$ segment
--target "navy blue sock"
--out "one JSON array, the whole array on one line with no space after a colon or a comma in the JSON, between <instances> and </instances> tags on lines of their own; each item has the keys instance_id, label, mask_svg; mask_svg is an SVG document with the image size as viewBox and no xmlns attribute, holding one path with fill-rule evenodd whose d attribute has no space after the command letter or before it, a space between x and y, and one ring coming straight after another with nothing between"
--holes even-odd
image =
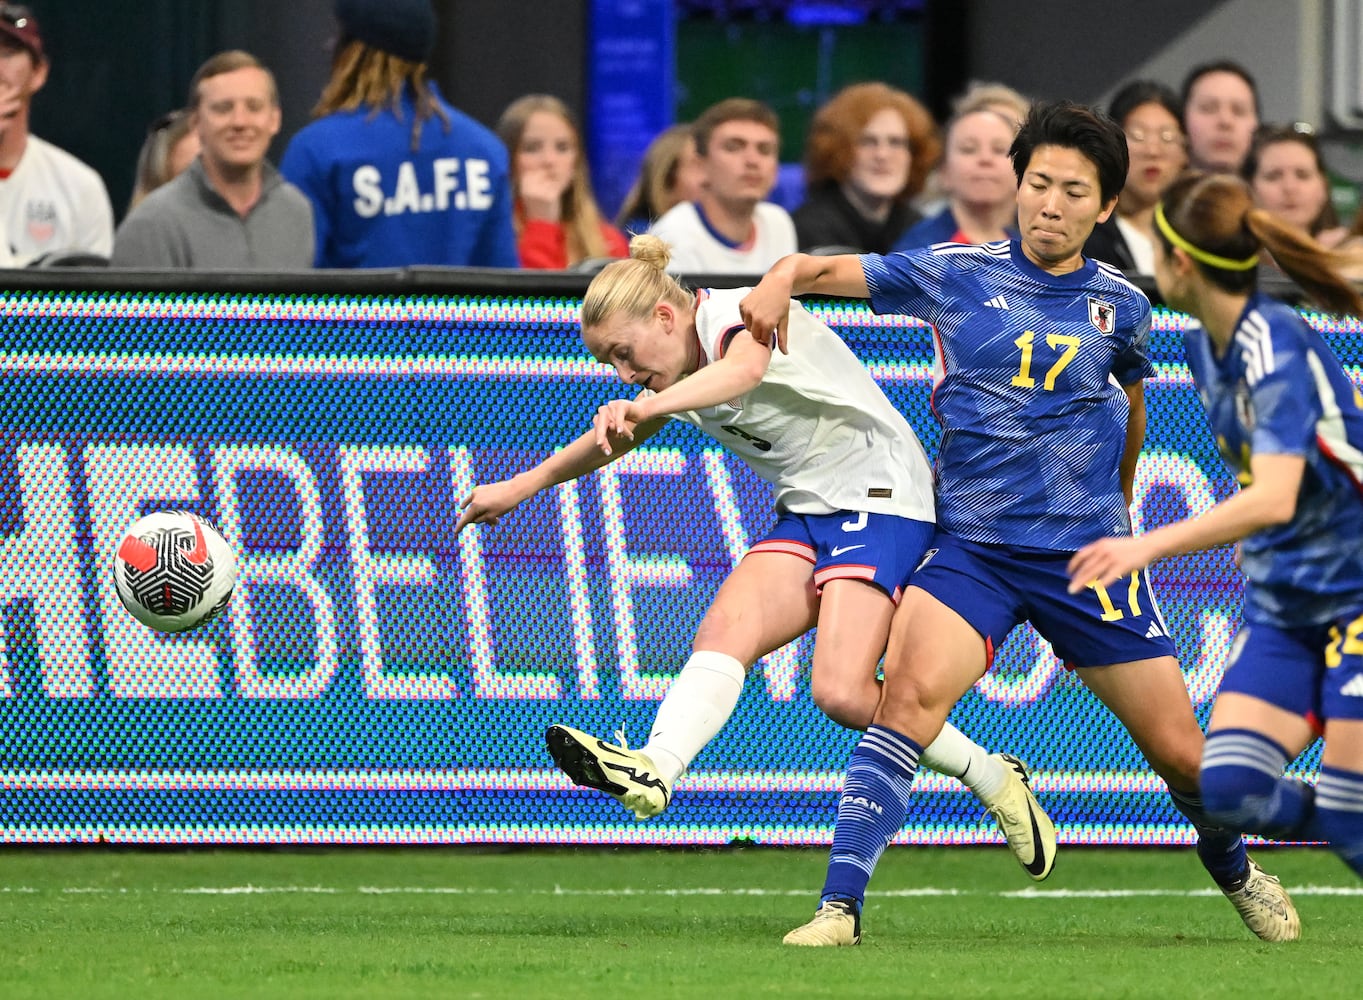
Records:
<instances>
[{"instance_id":1,"label":"navy blue sock","mask_svg":"<svg viewBox=\"0 0 1363 1000\"><path fill-rule=\"evenodd\" d=\"M852 752L840 800L833 842L821 902L834 897L854 900L859 906L864 898L869 879L883 851L903 825L922 748L917 743L888 728L871 725Z\"/></svg>"},{"instance_id":2,"label":"navy blue sock","mask_svg":"<svg viewBox=\"0 0 1363 1000\"><path fill-rule=\"evenodd\" d=\"M1321 839L1327 840L1335 853L1359 876L1363 878L1363 774L1330 767L1322 766L1316 789L1316 821L1314 825Z\"/></svg>"},{"instance_id":3,"label":"navy blue sock","mask_svg":"<svg viewBox=\"0 0 1363 1000\"><path fill-rule=\"evenodd\" d=\"M1237 889L1249 873L1248 858L1240 831L1231 830L1217 824L1206 815L1200 794L1180 791L1170 787L1169 793L1177 809L1192 822L1198 834L1197 852L1200 860L1219 887Z\"/></svg>"},{"instance_id":4,"label":"navy blue sock","mask_svg":"<svg viewBox=\"0 0 1363 1000\"><path fill-rule=\"evenodd\" d=\"M1253 730L1223 729L1209 734L1204 751L1200 782L1203 805L1208 818L1227 828L1260 834L1278 840L1316 839L1306 833L1314 812L1312 789L1305 783L1281 774L1290 759L1287 750L1271 739Z\"/></svg>"}]
</instances>

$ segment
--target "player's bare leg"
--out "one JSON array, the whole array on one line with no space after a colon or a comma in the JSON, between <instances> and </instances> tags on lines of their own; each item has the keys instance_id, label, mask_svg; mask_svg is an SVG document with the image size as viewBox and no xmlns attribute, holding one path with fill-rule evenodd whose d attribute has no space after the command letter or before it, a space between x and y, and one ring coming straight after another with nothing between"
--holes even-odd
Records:
<instances>
[{"instance_id":1,"label":"player's bare leg","mask_svg":"<svg viewBox=\"0 0 1363 1000\"><path fill-rule=\"evenodd\" d=\"M813 628L819 608L810 561L783 552L752 552L745 556L724 583L698 629L691 656L672 683L656 715L648 743L637 750L562 725L550 726L545 741L558 766L577 783L609 793L642 820L663 812L669 804L676 781L703 747L719 732L737 705L747 671L759 657L784 645Z\"/></svg>"}]
</instances>

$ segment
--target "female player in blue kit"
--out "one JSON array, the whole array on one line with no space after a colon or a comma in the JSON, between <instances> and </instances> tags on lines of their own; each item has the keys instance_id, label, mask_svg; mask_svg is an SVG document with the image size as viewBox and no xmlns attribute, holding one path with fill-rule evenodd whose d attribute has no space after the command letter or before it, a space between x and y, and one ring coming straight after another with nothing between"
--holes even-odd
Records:
<instances>
[{"instance_id":1,"label":"female player in blue kit","mask_svg":"<svg viewBox=\"0 0 1363 1000\"><path fill-rule=\"evenodd\" d=\"M1360 257L1331 253L1254 206L1248 187L1230 175L1193 174L1174 183L1157 212L1156 280L1166 303L1197 318L1185 334L1185 353L1218 444L1241 489L1203 514L1135 537L1102 539L1081 549L1071 561L1072 589L1113 581L1161 558L1240 541L1240 565L1246 580L1241 624L1210 720L1200 775L1204 804L1220 821L1278 840L1325 840L1353 871L1363 876L1363 400L1329 347L1295 310L1256 291L1257 267L1262 250L1327 310L1363 318L1363 300L1335 266L1360 266ZM1284 767L1324 730L1323 764L1315 788L1283 775Z\"/></svg>"},{"instance_id":2,"label":"female player in blue kit","mask_svg":"<svg viewBox=\"0 0 1363 1000\"><path fill-rule=\"evenodd\" d=\"M727 577L699 627L690 657L668 689L646 745L635 750L563 725L550 726L545 737L552 757L575 782L610 794L643 820L667 809L676 780L734 712L747 672L756 660L817 626L811 685L815 701L826 714L848 728L865 729L880 696L876 673L899 597L933 534L932 474L918 438L844 342L796 303L790 306L790 336L800 349L791 355L776 354L747 335L737 305L748 289L687 291L664 271L670 253L660 238L644 235L631 241L631 259L610 264L592 281L584 297L581 332L591 354L644 392L600 407L590 430L534 468L505 481L477 486L463 502L457 532L474 523L493 524L535 493L598 469L640 445L673 417L693 424L730 450L775 487L776 526L755 544ZM1019 861L1033 879L1045 879L1054 863L1054 828L1031 794L1021 762L1007 755L991 755L948 725L925 754L924 763L967 784L995 818Z\"/></svg>"},{"instance_id":3,"label":"female player in blue kit","mask_svg":"<svg viewBox=\"0 0 1363 1000\"><path fill-rule=\"evenodd\" d=\"M1114 268L1082 257L1082 247L1096 223L1110 216L1128 171L1127 140L1118 125L1085 107L1059 102L1035 105L1009 151L1017 178L1020 240L973 246L947 243L900 255L792 256L780 260L739 307L755 339L780 338L791 294L814 292L870 299L874 312L913 315L933 323L938 372L931 402L943 430L936 471L938 531L893 620L880 705L849 764L823 893L814 919L786 935L786 944L820 946L859 943L860 909L873 868L904 819L922 747L932 741L950 710L990 666L994 651L1020 621L1029 620L1091 691L1118 717L1199 833L1198 857L1253 932L1268 941L1298 937L1298 917L1282 886L1247 857L1239 831L1225 829L1206 815L1197 788L1204 738L1147 578L1135 571L1117 588L1094 587L1070 594L1067 564L1074 552L1097 536L1130 535L1128 506L1145 425L1142 380L1152 372L1147 356L1150 302Z\"/></svg>"}]
</instances>

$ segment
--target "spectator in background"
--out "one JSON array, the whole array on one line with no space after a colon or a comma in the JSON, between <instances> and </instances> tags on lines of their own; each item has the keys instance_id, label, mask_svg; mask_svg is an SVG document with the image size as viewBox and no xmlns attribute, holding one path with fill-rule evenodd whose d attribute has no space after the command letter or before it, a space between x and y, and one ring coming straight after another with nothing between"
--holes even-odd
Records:
<instances>
[{"instance_id":1,"label":"spectator in background","mask_svg":"<svg viewBox=\"0 0 1363 1000\"><path fill-rule=\"evenodd\" d=\"M0 266L23 266L70 251L107 257L112 249L113 213L105 185L99 175L84 162L29 132L32 97L44 86L50 69L39 26L30 9L14 4L0 5L0 223L4 228L4 239L0 241Z\"/></svg>"},{"instance_id":2,"label":"spectator in background","mask_svg":"<svg viewBox=\"0 0 1363 1000\"><path fill-rule=\"evenodd\" d=\"M615 219L616 225L628 234L642 234L659 218L679 202L699 200L704 185L704 172L689 123L679 123L669 127L655 137L644 153L639 173Z\"/></svg>"},{"instance_id":3,"label":"spectator in background","mask_svg":"<svg viewBox=\"0 0 1363 1000\"><path fill-rule=\"evenodd\" d=\"M1258 130L1242 169L1242 175L1249 184L1256 203L1299 232L1307 234L1327 248L1338 247L1350 237L1349 229L1341 225L1331 200L1330 183L1318 141L1305 122L1292 125L1265 125Z\"/></svg>"},{"instance_id":4,"label":"spectator in background","mask_svg":"<svg viewBox=\"0 0 1363 1000\"><path fill-rule=\"evenodd\" d=\"M953 120L976 110L992 110L1002 114L1014 123L1015 134L1028 114L1031 104L1030 99L1013 88L998 82L972 81L965 90L952 100L948 120ZM922 216L938 215L949 203L942 186L941 177L942 164L939 158L938 166L929 174L922 193L915 200L915 206Z\"/></svg>"},{"instance_id":5,"label":"spectator in background","mask_svg":"<svg viewBox=\"0 0 1363 1000\"><path fill-rule=\"evenodd\" d=\"M280 129L281 115L274 76L251 54L235 49L215 55L199 67L191 81L188 106L202 152L181 174L151 193L126 218L116 233L112 264L123 267L252 270L293 270L310 268L314 251L309 201L265 159L270 143Z\"/></svg>"},{"instance_id":6,"label":"spectator in background","mask_svg":"<svg viewBox=\"0 0 1363 1000\"><path fill-rule=\"evenodd\" d=\"M505 109L495 129L509 152L514 200L513 221L516 231L520 263L523 268L564 269L589 261L629 256L628 242L621 233L602 218L592 190L587 163L581 152L580 132L569 109L557 97L534 93L518 99Z\"/></svg>"},{"instance_id":7,"label":"spectator in background","mask_svg":"<svg viewBox=\"0 0 1363 1000\"><path fill-rule=\"evenodd\" d=\"M649 230L671 246L674 252L668 269L678 272L741 274L762 273L782 257L797 250L794 224L786 210L765 200L775 185L778 170L779 122L774 112L762 102L744 98L729 98L710 107L698 117L692 129L706 180L698 200L676 204Z\"/></svg>"},{"instance_id":8,"label":"spectator in background","mask_svg":"<svg viewBox=\"0 0 1363 1000\"><path fill-rule=\"evenodd\" d=\"M1083 248L1084 256L1103 261L1128 272L1153 276L1157 236L1154 221L1154 208L1187 163L1186 144L1179 118L1180 106L1177 95L1167 85L1151 80L1134 80L1121 87L1113 97L1107 113L1125 132L1129 155L1129 170L1114 213L1105 221L1098 224Z\"/></svg>"},{"instance_id":9,"label":"spectator in background","mask_svg":"<svg viewBox=\"0 0 1363 1000\"><path fill-rule=\"evenodd\" d=\"M973 81L952 103L951 111L954 118L972 111L986 109L995 111L1004 115L1012 121L1015 133L1026 119L1032 103L1028 98L1013 88L998 82Z\"/></svg>"},{"instance_id":10,"label":"spectator in background","mask_svg":"<svg viewBox=\"0 0 1363 1000\"><path fill-rule=\"evenodd\" d=\"M847 86L822 106L813 118L807 142L805 169L808 194L805 202L792 213L800 249L806 252L819 248L834 247L861 252L887 253L904 231L921 217L909 202L919 193L942 151L935 123L926 109L909 94L883 83L870 82Z\"/></svg>"},{"instance_id":11,"label":"spectator in background","mask_svg":"<svg viewBox=\"0 0 1363 1000\"><path fill-rule=\"evenodd\" d=\"M424 264L514 268L518 267L506 149L491 131L445 102L427 75L426 61L435 42L436 20L429 0L337 0L335 7L340 29L330 77L309 124L294 136L284 156L280 170L311 199L316 227L317 266L330 268L395 267Z\"/></svg>"},{"instance_id":12,"label":"spectator in background","mask_svg":"<svg viewBox=\"0 0 1363 1000\"><path fill-rule=\"evenodd\" d=\"M957 115L947 124L944 156L939 172L939 181L949 202L944 209L912 226L893 247L897 252L942 242L983 243L1012 238L1017 235L1016 181L1009 153L1017 127L1014 119L992 107L980 107Z\"/></svg>"},{"instance_id":13,"label":"spectator in background","mask_svg":"<svg viewBox=\"0 0 1363 1000\"><path fill-rule=\"evenodd\" d=\"M1188 143L1189 166L1208 172L1240 173L1261 115L1257 84L1247 69L1233 60L1219 60L1194 67L1185 77L1181 92L1182 124Z\"/></svg>"},{"instance_id":14,"label":"spectator in background","mask_svg":"<svg viewBox=\"0 0 1363 1000\"><path fill-rule=\"evenodd\" d=\"M176 109L161 116L152 123L139 153L136 167L134 187L128 209L129 213L151 192L180 174L200 153L200 145L190 112L184 109Z\"/></svg>"}]
</instances>

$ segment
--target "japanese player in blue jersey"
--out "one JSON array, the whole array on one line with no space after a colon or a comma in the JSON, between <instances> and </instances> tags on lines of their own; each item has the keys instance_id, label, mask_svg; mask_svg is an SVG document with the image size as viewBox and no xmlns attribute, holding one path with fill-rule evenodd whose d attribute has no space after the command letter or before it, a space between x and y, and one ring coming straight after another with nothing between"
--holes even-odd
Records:
<instances>
[{"instance_id":1,"label":"japanese player in blue jersey","mask_svg":"<svg viewBox=\"0 0 1363 1000\"><path fill-rule=\"evenodd\" d=\"M1242 540L1240 564L1246 580L1242 623L1215 703L1202 762L1202 792L1207 810L1226 823L1276 839L1327 841L1353 871L1363 876L1363 399L1324 340L1292 309L1256 291L1256 266L1263 247L1286 273L1330 311L1363 317L1363 299L1336 267L1363 265L1360 257L1328 252L1253 205L1250 192L1237 177L1193 174L1174 183L1157 213L1156 279L1165 301L1195 317L1184 338L1187 359L1221 451L1242 488L1200 516L1130 538L1107 538L1081 549L1072 560L1073 589L1120 578L1163 557ZM1318 730L1326 737L1322 765L1315 788L1283 775L1284 766L1313 741Z\"/></svg>"},{"instance_id":2,"label":"japanese player in blue jersey","mask_svg":"<svg viewBox=\"0 0 1363 1000\"><path fill-rule=\"evenodd\" d=\"M880 694L876 674L896 604L934 532L931 473L919 439L846 345L827 327L793 303L790 329L802 352L776 355L745 332L737 305L748 289L688 291L664 271L670 253L659 237L643 235L631 241L631 259L610 264L592 281L583 300L582 337L594 356L644 392L600 407L589 430L541 464L507 481L477 486L463 502L457 532L474 523L493 524L534 493L598 469L640 445L673 417L693 424L735 453L774 487L778 523L734 566L696 632L691 656L666 692L647 744L635 750L563 725L550 726L545 740L556 763L577 783L611 794L642 820L666 810L678 778L736 708L746 674L756 660L817 626L811 683L814 700L836 722L861 730L869 724ZM1020 863L1035 880L1047 877L1054 859L1054 828L1028 788L1026 770L1008 754L991 755L949 726L925 752L925 764L965 782L994 816Z\"/></svg>"},{"instance_id":3,"label":"japanese player in blue jersey","mask_svg":"<svg viewBox=\"0 0 1363 1000\"><path fill-rule=\"evenodd\" d=\"M1127 139L1114 122L1083 107L1060 101L1035 105L1009 149L1018 183L1020 240L976 246L941 244L908 254L785 258L771 270L740 308L754 338L780 337L790 295L811 292L868 298L876 312L909 313L932 323L938 365L932 404L943 430L936 470L938 531L893 620L880 705L849 763L823 894L814 920L787 935L787 944L852 945L859 939L861 905L873 867L903 821L922 747L933 739L955 703L989 668L994 651L1016 624L1028 619L1122 723L1199 833L1198 856L1253 932L1272 941L1298 937L1298 917L1282 887L1247 857L1240 834L1208 818L1198 792L1203 736L1146 575L1135 571L1112 590L1097 586L1070 594L1067 563L1077 548L1098 536L1129 536L1128 506L1145 425L1142 379L1150 372L1146 351L1151 306L1115 269L1083 257L1080 250L1095 224L1111 214L1128 169Z\"/></svg>"}]
</instances>

